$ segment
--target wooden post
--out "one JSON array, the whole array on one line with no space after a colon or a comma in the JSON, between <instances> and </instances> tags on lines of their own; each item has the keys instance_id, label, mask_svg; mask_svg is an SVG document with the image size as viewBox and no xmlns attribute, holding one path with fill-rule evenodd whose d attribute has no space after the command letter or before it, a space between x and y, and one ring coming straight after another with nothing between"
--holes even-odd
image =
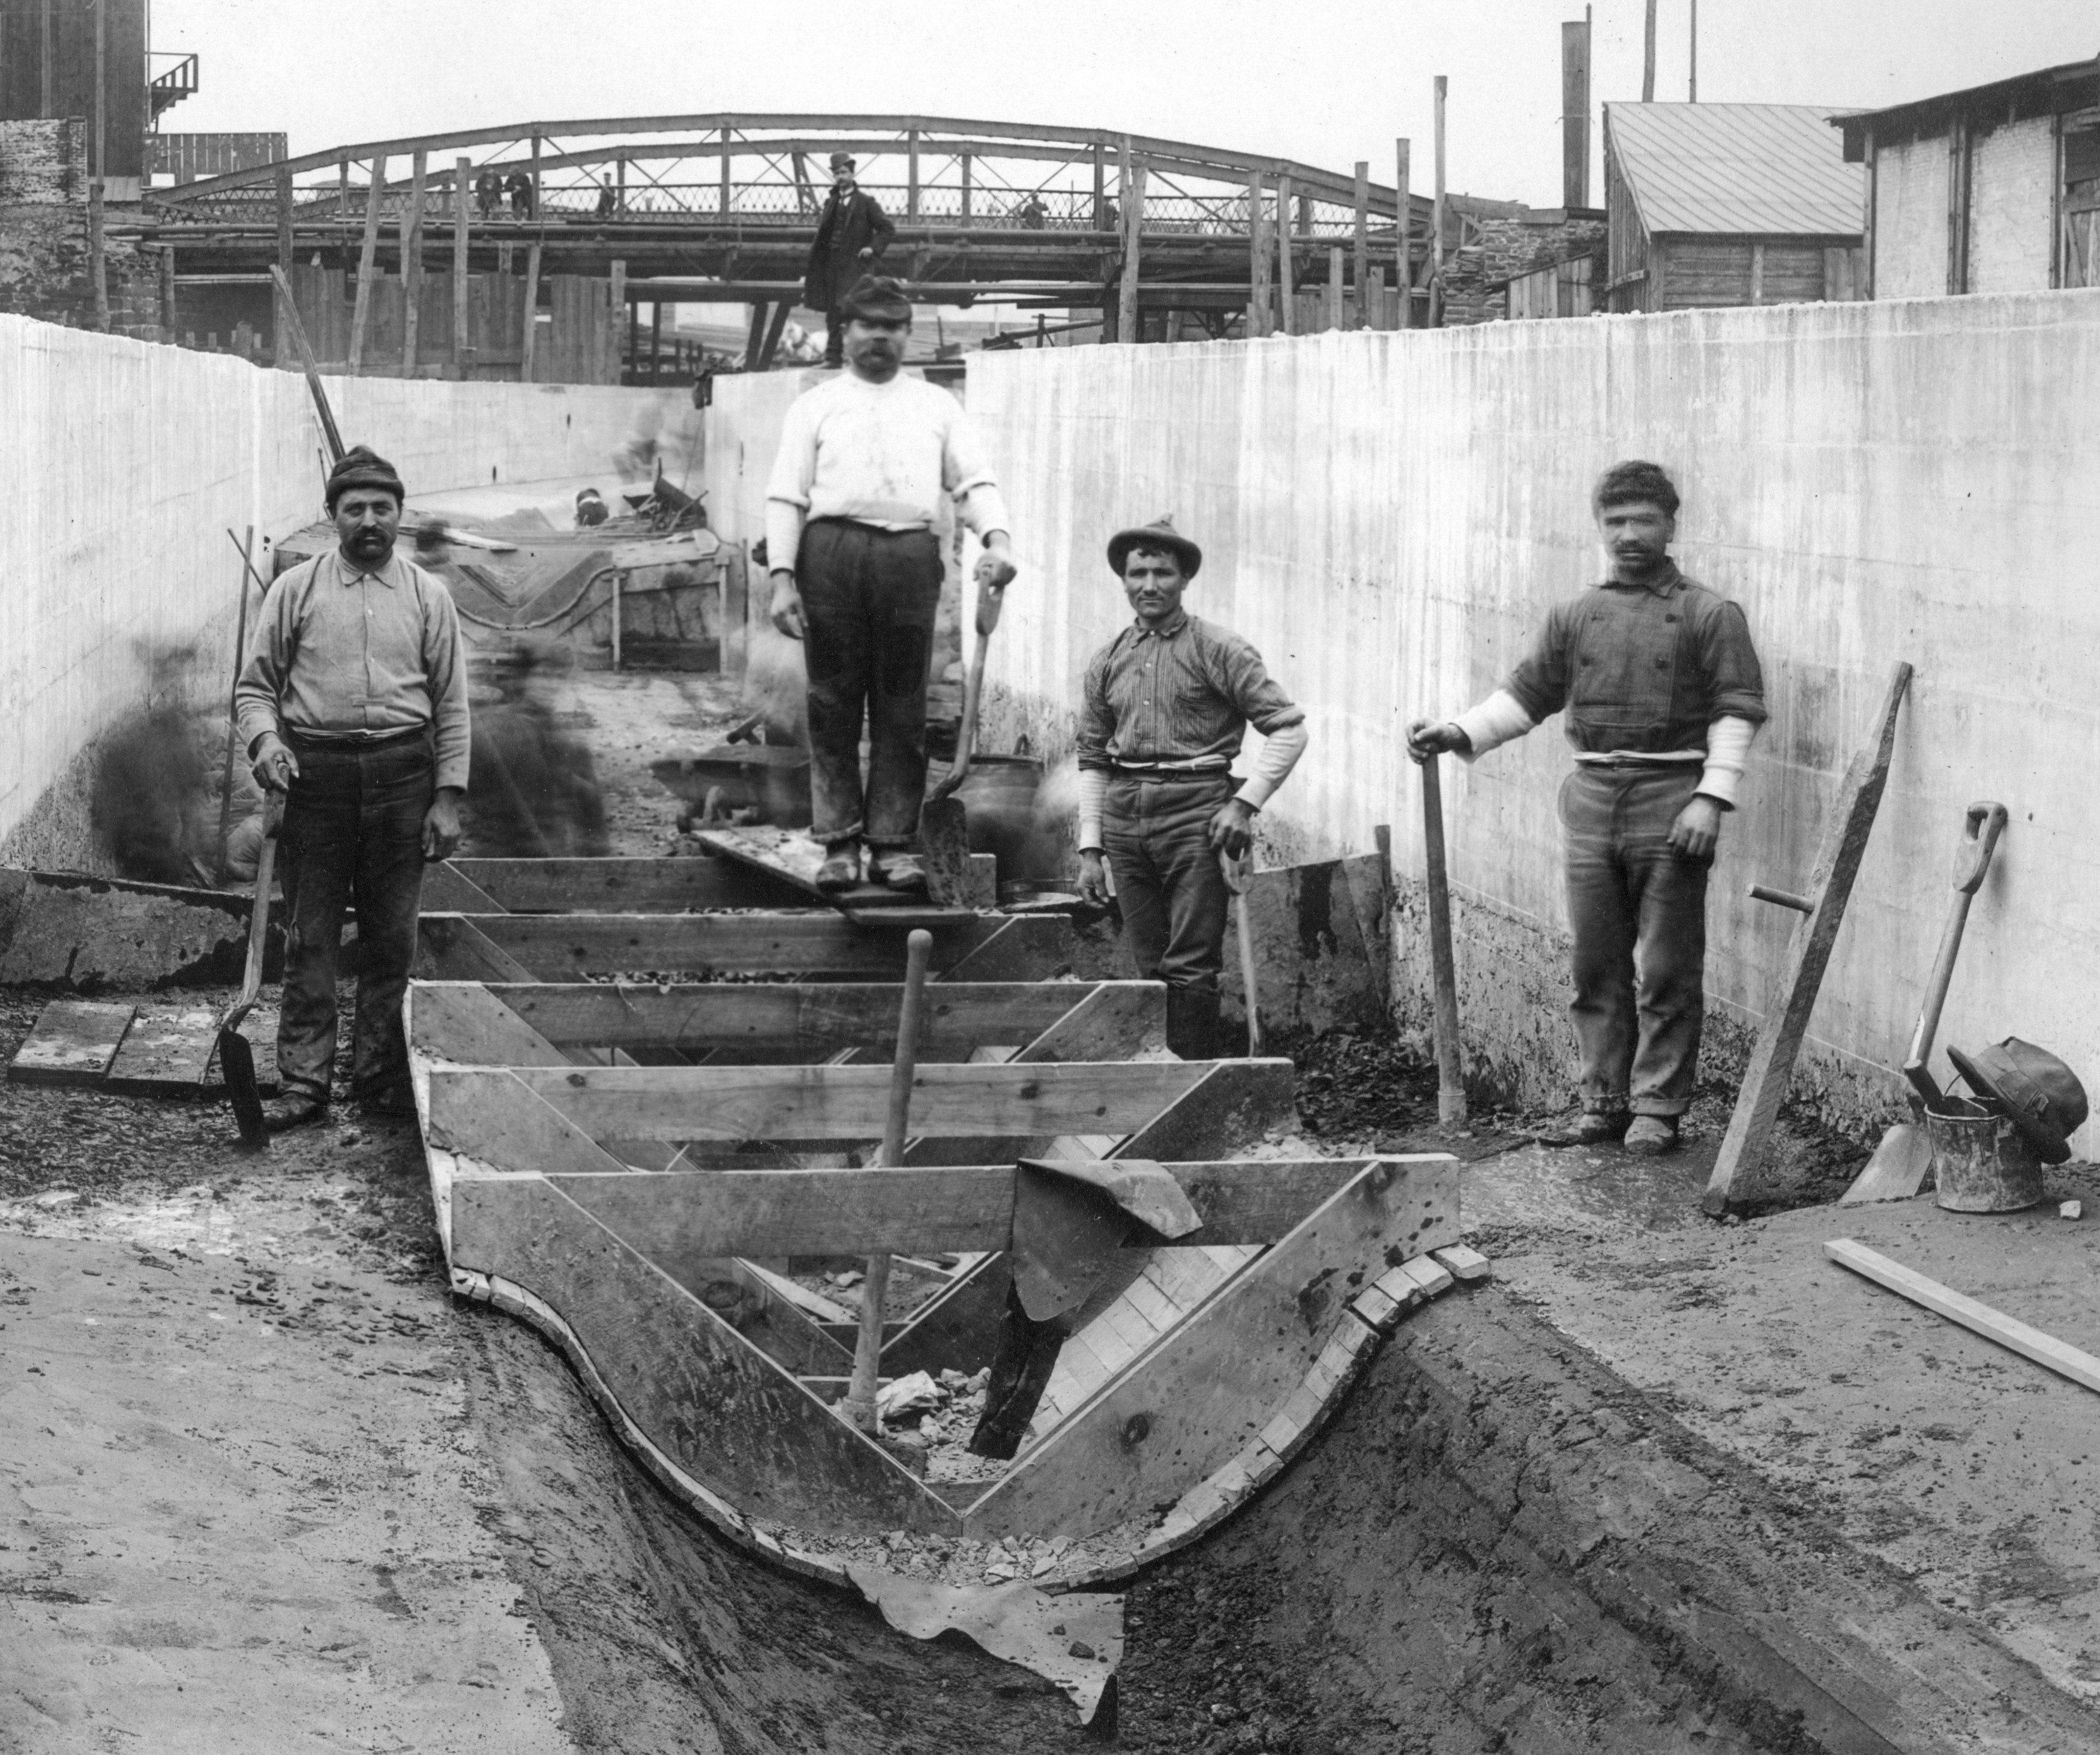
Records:
<instances>
[{"instance_id":1,"label":"wooden post","mask_svg":"<svg viewBox=\"0 0 2100 1755\"><path fill-rule=\"evenodd\" d=\"M622 589L624 576L624 570L615 568L610 577L611 650L611 668L615 673L620 670L622 663Z\"/></svg>"},{"instance_id":2,"label":"wooden post","mask_svg":"<svg viewBox=\"0 0 2100 1755\"><path fill-rule=\"evenodd\" d=\"M1250 263L1250 289L1246 331L1249 338L1266 337L1271 332L1270 282L1268 242L1264 219L1265 193L1262 175L1258 171L1250 174L1248 205Z\"/></svg>"},{"instance_id":3,"label":"wooden post","mask_svg":"<svg viewBox=\"0 0 2100 1755\"><path fill-rule=\"evenodd\" d=\"M529 217L537 223L541 218L541 165L542 148L541 136L536 132L531 136L529 176L531 189L531 210Z\"/></svg>"},{"instance_id":4,"label":"wooden post","mask_svg":"<svg viewBox=\"0 0 2100 1755\"><path fill-rule=\"evenodd\" d=\"M1357 302L1355 328L1367 329L1374 327L1369 300L1370 271L1368 235L1369 205L1369 162L1359 161L1355 163L1354 218L1352 276Z\"/></svg>"},{"instance_id":5,"label":"wooden post","mask_svg":"<svg viewBox=\"0 0 2100 1755\"><path fill-rule=\"evenodd\" d=\"M452 362L457 376L465 377L470 363L469 323L470 254L471 198L469 158L463 155L456 157L453 179L453 232L452 260L453 318Z\"/></svg>"},{"instance_id":6,"label":"wooden post","mask_svg":"<svg viewBox=\"0 0 2100 1755\"><path fill-rule=\"evenodd\" d=\"M907 131L907 218L915 221L920 216L920 167L919 130L915 128Z\"/></svg>"},{"instance_id":7,"label":"wooden post","mask_svg":"<svg viewBox=\"0 0 2100 1755\"><path fill-rule=\"evenodd\" d=\"M1411 240L1412 219L1410 183L1411 140L1405 138L1396 139L1396 281L1399 299L1396 328L1404 331L1412 327L1412 292L1414 280Z\"/></svg>"},{"instance_id":8,"label":"wooden post","mask_svg":"<svg viewBox=\"0 0 2100 1755\"><path fill-rule=\"evenodd\" d=\"M972 219L973 169L972 154L963 153L960 159L961 195L960 217L963 223L967 226Z\"/></svg>"},{"instance_id":9,"label":"wooden post","mask_svg":"<svg viewBox=\"0 0 2100 1755\"><path fill-rule=\"evenodd\" d=\"M293 223L293 176L288 165L279 165L276 177L276 213L277 235L277 264L288 277L293 268L295 249ZM274 364L280 369L289 369L296 362L280 309L273 323Z\"/></svg>"},{"instance_id":10,"label":"wooden post","mask_svg":"<svg viewBox=\"0 0 2100 1755\"><path fill-rule=\"evenodd\" d=\"M1435 1043L1439 1070L1439 1125L1447 1127L1463 1125L1467 1117L1459 1032L1438 756L1433 756L1420 765L1424 818L1427 896L1432 950Z\"/></svg>"},{"instance_id":11,"label":"wooden post","mask_svg":"<svg viewBox=\"0 0 2100 1755\"><path fill-rule=\"evenodd\" d=\"M347 364L349 375L356 376L361 372L376 274L377 250L387 157L376 153L372 159L367 190L361 249L356 283Z\"/></svg>"},{"instance_id":12,"label":"wooden post","mask_svg":"<svg viewBox=\"0 0 2100 1755\"><path fill-rule=\"evenodd\" d=\"M1381 329L1387 327L1384 316L1387 289L1387 271L1382 266L1371 270L1369 291L1362 296L1367 300L1365 327Z\"/></svg>"},{"instance_id":13,"label":"wooden post","mask_svg":"<svg viewBox=\"0 0 2100 1755\"><path fill-rule=\"evenodd\" d=\"M1134 344L1140 339L1139 324L1139 289L1141 271L1141 236L1146 168L1142 160L1132 163L1127 135L1123 145L1122 214L1124 242L1118 293L1118 340Z\"/></svg>"},{"instance_id":14,"label":"wooden post","mask_svg":"<svg viewBox=\"0 0 2100 1755\"><path fill-rule=\"evenodd\" d=\"M1435 179L1432 247L1433 254L1431 285L1431 326L1441 326L1443 316L1443 286L1446 191L1446 112L1448 81L1446 76L1438 75L1434 82Z\"/></svg>"},{"instance_id":15,"label":"wooden post","mask_svg":"<svg viewBox=\"0 0 2100 1755\"><path fill-rule=\"evenodd\" d=\"M413 154L408 212L401 230L401 273L404 288L403 376L413 376L417 364L420 324L420 303L423 280L423 209L427 177L427 152L420 148Z\"/></svg>"},{"instance_id":16,"label":"wooden post","mask_svg":"<svg viewBox=\"0 0 2100 1755\"><path fill-rule=\"evenodd\" d=\"M659 373L661 351L662 303L651 302L651 348L650 364L652 382ZM756 309L762 312L763 306ZM754 324L757 320L755 311Z\"/></svg>"},{"instance_id":17,"label":"wooden post","mask_svg":"<svg viewBox=\"0 0 2100 1755\"><path fill-rule=\"evenodd\" d=\"M158 253L158 281L161 338L164 342L173 343L176 322L176 269L174 245L160 246Z\"/></svg>"},{"instance_id":18,"label":"wooden post","mask_svg":"<svg viewBox=\"0 0 2100 1755\"><path fill-rule=\"evenodd\" d=\"M1344 250L1341 245L1330 245L1326 297L1326 327L1331 330L1339 330L1344 326L1343 282L1344 279Z\"/></svg>"},{"instance_id":19,"label":"wooden post","mask_svg":"<svg viewBox=\"0 0 2100 1755\"><path fill-rule=\"evenodd\" d=\"M1588 206L1589 126L1590 44L1589 26L1586 21L1571 21L1562 24L1562 60L1563 205L1571 208Z\"/></svg>"},{"instance_id":20,"label":"wooden post","mask_svg":"<svg viewBox=\"0 0 2100 1755\"><path fill-rule=\"evenodd\" d=\"M628 344L630 337L626 291L627 264L624 258L615 258L611 264L611 286L610 305L614 329L613 342L615 367L614 383L623 383L626 374Z\"/></svg>"},{"instance_id":21,"label":"wooden post","mask_svg":"<svg viewBox=\"0 0 2100 1755\"><path fill-rule=\"evenodd\" d=\"M1643 44L1644 54L1641 102L1647 103L1653 102L1656 76L1657 0L1646 0Z\"/></svg>"},{"instance_id":22,"label":"wooden post","mask_svg":"<svg viewBox=\"0 0 2100 1755\"><path fill-rule=\"evenodd\" d=\"M107 0L94 0L93 166L90 186L89 239L95 324L97 330L106 333L111 328L105 248L106 155Z\"/></svg>"},{"instance_id":23,"label":"wooden post","mask_svg":"<svg viewBox=\"0 0 2100 1755\"><path fill-rule=\"evenodd\" d=\"M350 211L351 161L346 154L338 160L338 219L346 227L349 224Z\"/></svg>"},{"instance_id":24,"label":"wooden post","mask_svg":"<svg viewBox=\"0 0 2100 1755\"><path fill-rule=\"evenodd\" d=\"M726 220L730 214L732 200L730 129L726 126L720 130L721 152L720 173L720 216Z\"/></svg>"},{"instance_id":25,"label":"wooden post","mask_svg":"<svg viewBox=\"0 0 2100 1755\"><path fill-rule=\"evenodd\" d=\"M1281 332L1287 336L1299 333L1295 310L1292 254L1292 227L1290 208L1291 180L1288 175L1279 174L1276 180L1276 234L1277 294L1281 318Z\"/></svg>"},{"instance_id":26,"label":"wooden post","mask_svg":"<svg viewBox=\"0 0 2100 1755\"><path fill-rule=\"evenodd\" d=\"M536 333L537 302L541 268L542 245L536 240L529 245L521 342L521 382L533 382Z\"/></svg>"}]
</instances>

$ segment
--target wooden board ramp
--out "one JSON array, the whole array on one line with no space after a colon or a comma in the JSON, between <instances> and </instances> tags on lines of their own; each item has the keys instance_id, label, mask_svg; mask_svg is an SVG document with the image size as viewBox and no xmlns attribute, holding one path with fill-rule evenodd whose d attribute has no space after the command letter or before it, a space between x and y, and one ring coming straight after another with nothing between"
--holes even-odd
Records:
<instances>
[{"instance_id":1,"label":"wooden board ramp","mask_svg":"<svg viewBox=\"0 0 2100 1755\"><path fill-rule=\"evenodd\" d=\"M942 906L870 883L842 891L823 890L816 882L816 873L825 856L823 849L805 833L771 827L743 828L704 828L695 831L694 839L725 860L752 872L792 885L805 899L838 910L857 924L870 927L932 926L970 916L978 907ZM987 909L995 902L995 883L980 883L979 906Z\"/></svg>"},{"instance_id":2,"label":"wooden board ramp","mask_svg":"<svg viewBox=\"0 0 2100 1755\"><path fill-rule=\"evenodd\" d=\"M421 904L425 912L491 913L686 912L713 909L783 909L808 905L808 890L782 874L723 857L659 857L506 858L455 858L426 871Z\"/></svg>"}]
</instances>

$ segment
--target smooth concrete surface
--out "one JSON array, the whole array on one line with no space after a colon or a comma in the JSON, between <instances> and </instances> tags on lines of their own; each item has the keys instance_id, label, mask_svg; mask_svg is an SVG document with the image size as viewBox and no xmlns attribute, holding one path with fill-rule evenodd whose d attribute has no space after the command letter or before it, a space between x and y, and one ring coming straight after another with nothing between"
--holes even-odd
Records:
<instances>
[{"instance_id":1,"label":"smooth concrete surface","mask_svg":"<svg viewBox=\"0 0 2100 1755\"><path fill-rule=\"evenodd\" d=\"M1587 498L1598 473L1620 457L1652 457L1681 483L1679 555L1686 571L1744 605L1766 664L1771 716L1723 842L1710 904L1710 997L1752 1025L1769 1003L1797 915L1748 899L1751 883L1805 889L1829 807L1899 658L1917 667L1886 799L1816 1010L1803 1073L1841 1113L1888 1102L1946 912L1952 854L1966 805L1993 797L2012 813L1994 871L1975 902L1941 1038L1976 1045L2017 1031L2100 1078L2100 816L2088 802L2100 743L2089 655L2100 642L2100 291L1811 305L1228 343L992 353L973 359L968 401L1002 476L1022 567L991 653L987 747L1021 735L1053 761L1070 748L1083 664L1128 613L1102 552L1114 528L1170 514L1207 555L1188 605L1248 635L1309 715L1312 744L1296 776L1264 813L1264 864L1363 850L1391 822L1403 883L1422 872L1419 793L1402 741L1411 717L1455 712L1498 684L1551 604L1601 575ZM1485 1017L1529 1014L1488 1003L1507 977L1511 933L1531 945L1524 980L1547 981L1564 926L1555 797L1569 760L1557 722L1471 766L1445 765L1454 892L1509 929L1460 941L1461 976ZM1476 1047L1489 1059L1533 1052L1490 1031Z\"/></svg>"}]
</instances>

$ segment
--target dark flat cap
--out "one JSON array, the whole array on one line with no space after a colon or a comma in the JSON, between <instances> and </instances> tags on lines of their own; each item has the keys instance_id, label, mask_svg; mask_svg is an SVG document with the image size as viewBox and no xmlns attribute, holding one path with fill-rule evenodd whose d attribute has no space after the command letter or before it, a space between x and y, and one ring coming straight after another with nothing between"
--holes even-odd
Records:
<instances>
[{"instance_id":1,"label":"dark flat cap","mask_svg":"<svg viewBox=\"0 0 2100 1755\"><path fill-rule=\"evenodd\" d=\"M391 492L399 502L405 499L405 487L395 467L367 447L361 445L350 448L332 469L327 481L324 501L332 514L340 495L353 488L374 488Z\"/></svg>"},{"instance_id":2,"label":"dark flat cap","mask_svg":"<svg viewBox=\"0 0 2100 1755\"><path fill-rule=\"evenodd\" d=\"M1134 549L1163 549L1178 556L1185 578L1193 578L1200 569L1203 556L1198 545L1175 530L1171 518L1162 516L1149 525L1123 529L1111 537L1106 548L1110 567L1119 578L1123 574L1127 557Z\"/></svg>"},{"instance_id":3,"label":"dark flat cap","mask_svg":"<svg viewBox=\"0 0 2100 1755\"><path fill-rule=\"evenodd\" d=\"M854 283L839 306L842 316L867 321L908 324L913 318L913 308L897 280L887 276L864 276Z\"/></svg>"}]
</instances>

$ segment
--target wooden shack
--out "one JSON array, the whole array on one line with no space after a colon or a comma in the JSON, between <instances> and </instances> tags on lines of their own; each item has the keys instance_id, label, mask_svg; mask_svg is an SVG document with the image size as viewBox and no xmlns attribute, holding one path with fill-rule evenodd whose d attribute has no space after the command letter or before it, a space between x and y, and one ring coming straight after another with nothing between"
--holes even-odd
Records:
<instances>
[{"instance_id":1,"label":"wooden shack","mask_svg":"<svg viewBox=\"0 0 2100 1755\"><path fill-rule=\"evenodd\" d=\"M1832 117L1850 112L1819 105L1611 104L1604 106L1604 171L1608 236L1605 306L1614 313L1864 298L1861 265L1866 187L1860 166L1847 163Z\"/></svg>"}]
</instances>

